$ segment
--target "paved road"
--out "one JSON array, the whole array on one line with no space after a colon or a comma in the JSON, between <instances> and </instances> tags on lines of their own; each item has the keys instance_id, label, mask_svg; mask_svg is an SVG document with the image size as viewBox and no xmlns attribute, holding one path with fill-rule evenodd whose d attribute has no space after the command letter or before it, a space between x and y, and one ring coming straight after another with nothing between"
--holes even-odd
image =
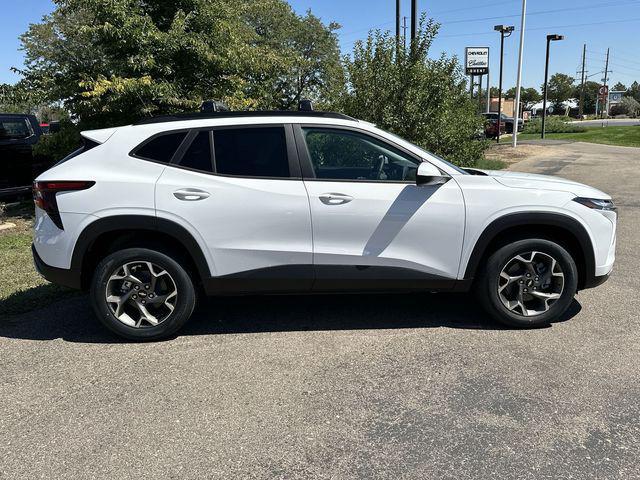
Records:
<instances>
[{"instance_id":1,"label":"paved road","mask_svg":"<svg viewBox=\"0 0 640 480\"><path fill-rule=\"evenodd\" d=\"M620 206L619 260L613 278L598 290L581 292L567 319L548 328L528 331L506 330L478 313L472 297L439 295L288 297L223 299L202 308L184 333L174 340L152 344L126 344L107 334L93 321L85 297L78 297L0 325L0 459L0 478L202 479L207 478L368 479L372 478L521 479L640 479L640 255L640 150L579 144L554 146L563 151L556 157L520 163L517 168L560 175L590 183L614 194Z\"/></svg>"},{"instance_id":2,"label":"paved road","mask_svg":"<svg viewBox=\"0 0 640 480\"><path fill-rule=\"evenodd\" d=\"M631 126L640 125L640 119L603 119L599 120L595 120L575 121L570 123L578 124L589 127L594 126Z\"/></svg>"}]
</instances>

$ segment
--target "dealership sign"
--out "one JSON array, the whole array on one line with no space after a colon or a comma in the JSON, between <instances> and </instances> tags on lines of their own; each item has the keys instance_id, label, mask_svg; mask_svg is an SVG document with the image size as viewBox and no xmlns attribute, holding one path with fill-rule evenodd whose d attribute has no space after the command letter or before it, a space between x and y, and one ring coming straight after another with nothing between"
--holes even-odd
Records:
<instances>
[{"instance_id":1,"label":"dealership sign","mask_svg":"<svg viewBox=\"0 0 640 480\"><path fill-rule=\"evenodd\" d=\"M489 47L467 47L465 53L465 71L466 75L484 75L489 73Z\"/></svg>"}]
</instances>

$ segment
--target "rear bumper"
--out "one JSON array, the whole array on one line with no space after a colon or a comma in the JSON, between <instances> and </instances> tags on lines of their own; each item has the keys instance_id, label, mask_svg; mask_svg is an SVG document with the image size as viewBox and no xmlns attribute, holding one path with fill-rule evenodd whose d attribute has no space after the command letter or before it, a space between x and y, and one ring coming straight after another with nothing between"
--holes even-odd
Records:
<instances>
[{"instance_id":1,"label":"rear bumper","mask_svg":"<svg viewBox=\"0 0 640 480\"><path fill-rule=\"evenodd\" d=\"M47 265L40 257L37 252L34 245L32 245L32 253L35 267L39 274L49 282L75 289L81 289L81 277L80 272L75 270L58 268Z\"/></svg>"}]
</instances>

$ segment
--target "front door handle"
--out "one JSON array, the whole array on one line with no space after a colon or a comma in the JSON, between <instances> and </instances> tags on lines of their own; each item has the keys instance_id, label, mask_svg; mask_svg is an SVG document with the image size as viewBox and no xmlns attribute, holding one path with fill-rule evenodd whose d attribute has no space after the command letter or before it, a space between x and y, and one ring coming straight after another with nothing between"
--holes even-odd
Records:
<instances>
[{"instance_id":1,"label":"front door handle","mask_svg":"<svg viewBox=\"0 0 640 480\"><path fill-rule=\"evenodd\" d=\"M345 204L353 200L353 197L344 194L336 193L327 193L319 195L319 198L322 203L326 205L340 205Z\"/></svg>"},{"instance_id":2,"label":"front door handle","mask_svg":"<svg viewBox=\"0 0 640 480\"><path fill-rule=\"evenodd\" d=\"M174 192L173 195L178 199L184 201L194 201L203 200L209 197L210 195L209 193L203 190L198 189L194 188L184 188L186 189L181 189Z\"/></svg>"}]
</instances>

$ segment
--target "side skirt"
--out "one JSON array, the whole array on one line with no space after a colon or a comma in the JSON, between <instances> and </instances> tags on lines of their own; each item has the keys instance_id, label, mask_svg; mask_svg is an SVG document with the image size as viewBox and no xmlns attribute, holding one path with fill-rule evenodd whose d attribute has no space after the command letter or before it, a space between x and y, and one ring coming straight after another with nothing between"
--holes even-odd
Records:
<instances>
[{"instance_id":1,"label":"side skirt","mask_svg":"<svg viewBox=\"0 0 640 480\"><path fill-rule=\"evenodd\" d=\"M291 265L266 268L218 277L211 277L204 281L205 294L212 296L223 295L285 294L360 293L444 291L464 292L470 289L470 281L452 279L428 274L412 269L393 267L356 266L334 265Z\"/></svg>"}]
</instances>

